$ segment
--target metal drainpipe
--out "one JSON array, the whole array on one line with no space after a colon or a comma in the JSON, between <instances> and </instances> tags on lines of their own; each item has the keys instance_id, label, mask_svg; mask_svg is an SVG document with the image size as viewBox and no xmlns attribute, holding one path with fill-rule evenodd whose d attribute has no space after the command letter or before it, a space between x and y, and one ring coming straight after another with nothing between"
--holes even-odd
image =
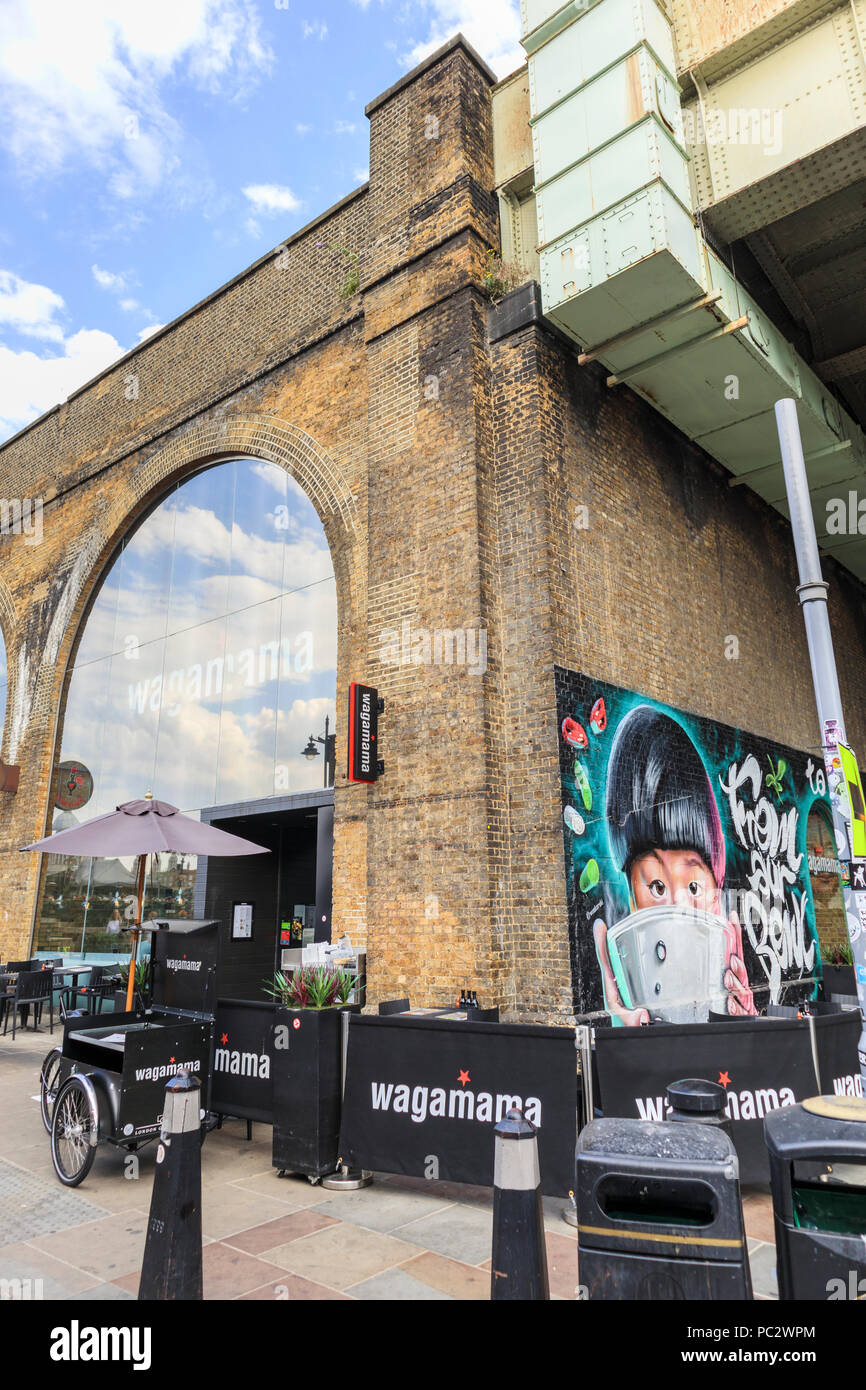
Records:
<instances>
[{"instance_id":1,"label":"metal drainpipe","mask_svg":"<svg viewBox=\"0 0 866 1390\"><path fill-rule=\"evenodd\" d=\"M837 850L839 858L852 858L847 820L842 814L841 797L833 788L838 775L831 765L839 741L847 743L827 605L828 584L823 580L795 400L787 398L776 402L775 411L800 582L797 592L803 612L824 756ZM866 894L854 894L850 884L841 884L854 965L861 1017L864 1021L857 1047L863 1088L866 1096L866 932L861 924L860 907L866 912Z\"/></svg>"}]
</instances>

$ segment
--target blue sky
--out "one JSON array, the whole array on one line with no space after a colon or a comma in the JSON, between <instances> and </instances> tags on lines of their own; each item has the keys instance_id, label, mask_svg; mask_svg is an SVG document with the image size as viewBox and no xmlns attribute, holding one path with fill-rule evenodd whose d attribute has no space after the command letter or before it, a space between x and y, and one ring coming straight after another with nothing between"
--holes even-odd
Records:
<instances>
[{"instance_id":1,"label":"blue sky","mask_svg":"<svg viewBox=\"0 0 866 1390\"><path fill-rule=\"evenodd\" d=\"M454 32L461 29L501 76L520 64L518 0L147 0L4 0L0 8L0 441L63 398L162 323L168 322L367 178L368 125L363 106Z\"/></svg>"}]
</instances>

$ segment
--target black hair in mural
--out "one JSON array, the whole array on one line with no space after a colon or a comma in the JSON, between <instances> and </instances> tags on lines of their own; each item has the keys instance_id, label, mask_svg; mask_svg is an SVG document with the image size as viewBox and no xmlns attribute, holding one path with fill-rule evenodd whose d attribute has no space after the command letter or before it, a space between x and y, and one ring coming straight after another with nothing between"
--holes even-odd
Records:
<instances>
[{"instance_id":1,"label":"black hair in mural","mask_svg":"<svg viewBox=\"0 0 866 1390\"><path fill-rule=\"evenodd\" d=\"M618 867L629 877L634 859L655 849L695 850L708 866L718 887L723 886L725 873L725 844L716 802L705 767L691 739L678 722L650 705L639 705L622 720L616 732L608 766L606 807L612 851Z\"/></svg>"}]
</instances>

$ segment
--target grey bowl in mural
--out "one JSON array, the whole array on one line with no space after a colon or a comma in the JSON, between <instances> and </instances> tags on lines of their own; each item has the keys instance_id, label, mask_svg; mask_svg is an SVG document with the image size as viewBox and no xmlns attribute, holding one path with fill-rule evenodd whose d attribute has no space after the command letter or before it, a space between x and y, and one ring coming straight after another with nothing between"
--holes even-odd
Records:
<instances>
[{"instance_id":1,"label":"grey bowl in mural","mask_svg":"<svg viewBox=\"0 0 866 1390\"><path fill-rule=\"evenodd\" d=\"M723 919L700 909L658 905L631 914L608 929L608 946L611 962L625 1007L647 1009L652 1019L675 1023L705 1022L709 1011L727 1012L727 996L723 982L730 930Z\"/></svg>"}]
</instances>

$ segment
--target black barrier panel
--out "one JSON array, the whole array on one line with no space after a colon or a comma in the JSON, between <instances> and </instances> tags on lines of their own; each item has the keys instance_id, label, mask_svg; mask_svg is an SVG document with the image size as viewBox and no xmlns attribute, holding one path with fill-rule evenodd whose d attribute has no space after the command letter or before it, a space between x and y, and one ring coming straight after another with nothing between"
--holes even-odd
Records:
<instances>
[{"instance_id":1,"label":"black barrier panel","mask_svg":"<svg viewBox=\"0 0 866 1390\"><path fill-rule=\"evenodd\" d=\"M665 1091L668 1084L685 1076L700 1077L723 1085L728 1097L726 1112L732 1120L742 1182L769 1181L769 1168L762 1127L763 1115L782 1106L791 1105L819 1092L853 1094L858 1074L857 1047L861 1024L859 1013L842 1013L814 1019L821 1077L819 1085L813 1062L808 1020L768 1019L732 1019L724 1023L689 1025L655 1025L638 1029L622 1028L596 1030L596 1049L600 1094L596 1100L605 1116L664 1121L668 1113Z\"/></svg>"},{"instance_id":2,"label":"black barrier panel","mask_svg":"<svg viewBox=\"0 0 866 1390\"><path fill-rule=\"evenodd\" d=\"M269 1124L273 1124L273 1082L275 1005L267 1002L219 999L216 1008L214 1035L214 1057L210 1108L217 1113Z\"/></svg>"},{"instance_id":3,"label":"black barrier panel","mask_svg":"<svg viewBox=\"0 0 866 1390\"><path fill-rule=\"evenodd\" d=\"M213 1009L214 985L219 945L218 922L212 919L195 920L171 919L169 929L153 931L151 953L153 965L152 1002L154 1006L208 1013Z\"/></svg>"},{"instance_id":4,"label":"black barrier panel","mask_svg":"<svg viewBox=\"0 0 866 1390\"><path fill-rule=\"evenodd\" d=\"M573 1030L541 1026L461 1023L420 1018L353 1016L350 1021L347 1076L339 1143L343 1163L374 1170L490 1186L493 1182L495 1124L516 1105L538 1129L542 1192L565 1197L573 1188L577 1092L575 1040Z\"/></svg>"}]
</instances>

